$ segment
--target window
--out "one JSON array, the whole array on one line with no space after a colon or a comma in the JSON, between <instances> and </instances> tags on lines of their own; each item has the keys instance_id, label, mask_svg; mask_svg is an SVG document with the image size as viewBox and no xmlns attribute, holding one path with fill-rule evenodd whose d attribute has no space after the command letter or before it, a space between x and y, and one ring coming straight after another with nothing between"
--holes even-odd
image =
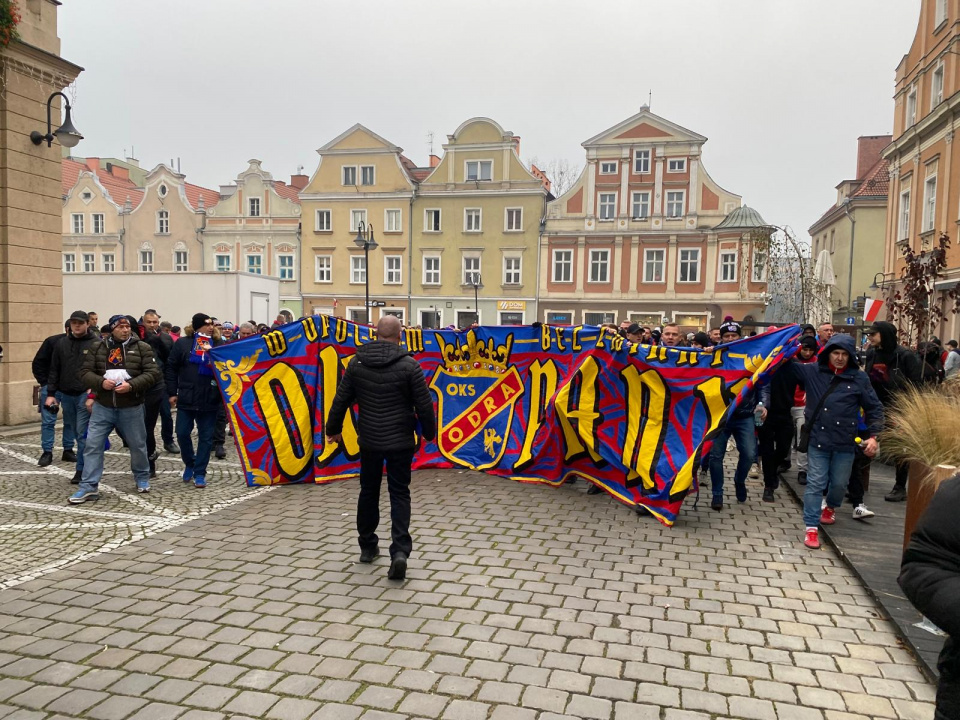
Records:
<instances>
[{"instance_id":1,"label":"window","mask_svg":"<svg viewBox=\"0 0 960 720\"><path fill-rule=\"evenodd\" d=\"M102 267L103 272L115 272L115 255L112 253L105 253L101 255Z\"/></svg>"},{"instance_id":2,"label":"window","mask_svg":"<svg viewBox=\"0 0 960 720\"><path fill-rule=\"evenodd\" d=\"M931 175L926 179L924 187L924 202L923 225L923 231L925 232L933 230L935 226L937 175Z\"/></svg>"},{"instance_id":3,"label":"window","mask_svg":"<svg viewBox=\"0 0 960 720\"><path fill-rule=\"evenodd\" d=\"M167 187L165 184L161 184L158 188L158 193L160 197L164 197L167 195L167 191L168 191Z\"/></svg>"},{"instance_id":4,"label":"window","mask_svg":"<svg viewBox=\"0 0 960 720\"><path fill-rule=\"evenodd\" d=\"M157 234L169 234L169 213L165 210L160 210L157 214Z\"/></svg>"},{"instance_id":5,"label":"window","mask_svg":"<svg viewBox=\"0 0 960 720\"><path fill-rule=\"evenodd\" d=\"M251 217L260 217L260 205L261 199L257 197L252 197L248 199L248 215Z\"/></svg>"},{"instance_id":6,"label":"window","mask_svg":"<svg viewBox=\"0 0 960 720\"><path fill-rule=\"evenodd\" d=\"M153 272L153 250L141 250L139 253L139 272Z\"/></svg>"},{"instance_id":7,"label":"window","mask_svg":"<svg viewBox=\"0 0 960 720\"><path fill-rule=\"evenodd\" d=\"M384 284L401 284L402 280L402 256L398 255L388 255L383 259L385 260L384 273Z\"/></svg>"},{"instance_id":8,"label":"window","mask_svg":"<svg viewBox=\"0 0 960 720\"><path fill-rule=\"evenodd\" d=\"M402 232L402 211L399 209L389 209L385 211L384 232Z\"/></svg>"},{"instance_id":9,"label":"window","mask_svg":"<svg viewBox=\"0 0 960 720\"><path fill-rule=\"evenodd\" d=\"M617 173L617 162L600 162L600 174L608 175L612 175Z\"/></svg>"},{"instance_id":10,"label":"window","mask_svg":"<svg viewBox=\"0 0 960 720\"><path fill-rule=\"evenodd\" d=\"M718 282L734 282L737 278L737 252L735 251L721 251L719 257L719 261Z\"/></svg>"},{"instance_id":11,"label":"window","mask_svg":"<svg viewBox=\"0 0 960 720\"><path fill-rule=\"evenodd\" d=\"M635 219L645 219L649 217L650 205L650 192L634 192L632 195L632 203L631 217Z\"/></svg>"},{"instance_id":12,"label":"window","mask_svg":"<svg viewBox=\"0 0 960 720\"><path fill-rule=\"evenodd\" d=\"M616 215L616 193L599 193L599 220L613 220Z\"/></svg>"},{"instance_id":13,"label":"window","mask_svg":"<svg viewBox=\"0 0 960 720\"><path fill-rule=\"evenodd\" d=\"M935 28L937 27L947 19L947 0L936 0L935 21Z\"/></svg>"},{"instance_id":14,"label":"window","mask_svg":"<svg viewBox=\"0 0 960 720\"><path fill-rule=\"evenodd\" d=\"M594 283L605 283L609 281L609 259L610 251L606 249L594 249L590 251L589 282Z\"/></svg>"},{"instance_id":15,"label":"window","mask_svg":"<svg viewBox=\"0 0 960 720\"><path fill-rule=\"evenodd\" d=\"M634 156L634 174L646 174L650 172L650 150L636 150Z\"/></svg>"},{"instance_id":16,"label":"window","mask_svg":"<svg viewBox=\"0 0 960 720\"><path fill-rule=\"evenodd\" d=\"M425 329L436 329L441 327L441 311L432 307L429 309L420 309L420 326Z\"/></svg>"},{"instance_id":17,"label":"window","mask_svg":"<svg viewBox=\"0 0 960 720\"><path fill-rule=\"evenodd\" d=\"M72 215L72 228L73 234L84 234L84 214L76 213Z\"/></svg>"},{"instance_id":18,"label":"window","mask_svg":"<svg viewBox=\"0 0 960 720\"><path fill-rule=\"evenodd\" d=\"M441 260L440 256L424 256L423 261L423 285L439 285L441 281Z\"/></svg>"},{"instance_id":19,"label":"window","mask_svg":"<svg viewBox=\"0 0 960 720\"><path fill-rule=\"evenodd\" d=\"M760 250L754 248L753 257L751 279L752 282L764 282L766 279L766 272L767 266L766 257L766 253Z\"/></svg>"},{"instance_id":20,"label":"window","mask_svg":"<svg viewBox=\"0 0 960 720\"><path fill-rule=\"evenodd\" d=\"M332 256L328 255L319 255L315 257L315 281L318 283L328 283L332 282Z\"/></svg>"},{"instance_id":21,"label":"window","mask_svg":"<svg viewBox=\"0 0 960 720\"><path fill-rule=\"evenodd\" d=\"M103 234L105 230L104 229L104 214L96 213L92 215L93 234Z\"/></svg>"},{"instance_id":22,"label":"window","mask_svg":"<svg viewBox=\"0 0 960 720\"><path fill-rule=\"evenodd\" d=\"M679 249L678 282L687 282L692 283L699 282L700 258L700 248Z\"/></svg>"},{"instance_id":23,"label":"window","mask_svg":"<svg viewBox=\"0 0 960 720\"><path fill-rule=\"evenodd\" d=\"M522 231L522 208L508 208L506 211L506 231Z\"/></svg>"},{"instance_id":24,"label":"window","mask_svg":"<svg viewBox=\"0 0 960 720\"><path fill-rule=\"evenodd\" d=\"M908 189L901 192L900 196L899 217L899 232L898 239L905 239L909 238L910 232L910 190Z\"/></svg>"},{"instance_id":25,"label":"window","mask_svg":"<svg viewBox=\"0 0 960 720\"><path fill-rule=\"evenodd\" d=\"M480 282L481 271L480 256L463 256L463 285L469 285Z\"/></svg>"},{"instance_id":26,"label":"window","mask_svg":"<svg viewBox=\"0 0 960 720\"><path fill-rule=\"evenodd\" d=\"M361 180L361 185L367 186L371 186L375 184L375 166L360 166Z\"/></svg>"},{"instance_id":27,"label":"window","mask_svg":"<svg viewBox=\"0 0 960 720\"><path fill-rule=\"evenodd\" d=\"M316 210L316 231L330 231L332 227L331 222L331 210Z\"/></svg>"},{"instance_id":28,"label":"window","mask_svg":"<svg viewBox=\"0 0 960 720\"><path fill-rule=\"evenodd\" d=\"M909 127L915 124L916 120L917 98L917 91L915 87L912 87L907 97L906 114L906 127Z\"/></svg>"},{"instance_id":29,"label":"window","mask_svg":"<svg viewBox=\"0 0 960 720\"><path fill-rule=\"evenodd\" d=\"M684 212L685 191L668 191L666 194L667 198L666 213L667 217L674 218L678 218L683 216Z\"/></svg>"},{"instance_id":30,"label":"window","mask_svg":"<svg viewBox=\"0 0 960 720\"><path fill-rule=\"evenodd\" d=\"M188 272L188 252L183 250L179 250L174 252L174 272Z\"/></svg>"},{"instance_id":31,"label":"window","mask_svg":"<svg viewBox=\"0 0 960 720\"><path fill-rule=\"evenodd\" d=\"M598 326L605 323L611 323L615 322L615 313L594 312L584 311L584 324L589 325L594 325Z\"/></svg>"},{"instance_id":32,"label":"window","mask_svg":"<svg viewBox=\"0 0 960 720\"><path fill-rule=\"evenodd\" d=\"M357 186L357 168L354 166L342 166L342 185L347 186Z\"/></svg>"},{"instance_id":33,"label":"window","mask_svg":"<svg viewBox=\"0 0 960 720\"><path fill-rule=\"evenodd\" d=\"M943 99L944 81L944 67L941 63L935 70L932 76L931 93L931 110L941 103Z\"/></svg>"},{"instance_id":34,"label":"window","mask_svg":"<svg viewBox=\"0 0 960 720\"><path fill-rule=\"evenodd\" d=\"M74 253L65 253L63 256L63 271L66 273L72 273L76 272L76 258Z\"/></svg>"},{"instance_id":35,"label":"window","mask_svg":"<svg viewBox=\"0 0 960 720\"><path fill-rule=\"evenodd\" d=\"M481 232L481 209L465 209L464 232Z\"/></svg>"},{"instance_id":36,"label":"window","mask_svg":"<svg viewBox=\"0 0 960 720\"><path fill-rule=\"evenodd\" d=\"M492 161L487 160L483 161L466 161L466 181L490 181L492 178Z\"/></svg>"},{"instance_id":37,"label":"window","mask_svg":"<svg viewBox=\"0 0 960 720\"><path fill-rule=\"evenodd\" d=\"M668 160L667 173L682 173L686 171L686 158L674 158Z\"/></svg>"},{"instance_id":38,"label":"window","mask_svg":"<svg viewBox=\"0 0 960 720\"><path fill-rule=\"evenodd\" d=\"M831 229L829 241L829 250L831 254L835 252L836 248L835 233L835 229Z\"/></svg>"},{"instance_id":39,"label":"window","mask_svg":"<svg viewBox=\"0 0 960 720\"><path fill-rule=\"evenodd\" d=\"M660 283L664 282L664 275L665 253L665 249L646 249L644 257L644 282L655 283Z\"/></svg>"},{"instance_id":40,"label":"window","mask_svg":"<svg viewBox=\"0 0 960 720\"><path fill-rule=\"evenodd\" d=\"M366 226L367 211L364 209L352 209L350 212L350 231L354 232L358 231L361 222Z\"/></svg>"},{"instance_id":41,"label":"window","mask_svg":"<svg viewBox=\"0 0 960 720\"><path fill-rule=\"evenodd\" d=\"M259 254L246 255L246 272L254 274L262 275L262 256Z\"/></svg>"},{"instance_id":42,"label":"window","mask_svg":"<svg viewBox=\"0 0 960 720\"><path fill-rule=\"evenodd\" d=\"M83 253L82 256L83 272L95 272L95 254L91 253Z\"/></svg>"},{"instance_id":43,"label":"window","mask_svg":"<svg viewBox=\"0 0 960 720\"><path fill-rule=\"evenodd\" d=\"M561 250L555 249L553 252L553 271L552 275L554 283L568 283L572 282L572 268L573 250L565 249Z\"/></svg>"},{"instance_id":44,"label":"window","mask_svg":"<svg viewBox=\"0 0 960 720\"><path fill-rule=\"evenodd\" d=\"M361 255L351 255L351 268L350 283L355 284L359 283L361 284L366 282L366 258Z\"/></svg>"},{"instance_id":45,"label":"window","mask_svg":"<svg viewBox=\"0 0 960 720\"><path fill-rule=\"evenodd\" d=\"M290 281L294 280L294 255L290 254L282 254L277 256L278 262L278 267L279 279L282 281Z\"/></svg>"},{"instance_id":46,"label":"window","mask_svg":"<svg viewBox=\"0 0 960 720\"><path fill-rule=\"evenodd\" d=\"M441 210L437 209L430 209L425 210L424 231L427 232L441 232Z\"/></svg>"},{"instance_id":47,"label":"window","mask_svg":"<svg viewBox=\"0 0 960 720\"><path fill-rule=\"evenodd\" d=\"M503 281L505 285L521 285L521 264L522 258L518 256L514 257L503 257L504 280Z\"/></svg>"},{"instance_id":48,"label":"window","mask_svg":"<svg viewBox=\"0 0 960 720\"><path fill-rule=\"evenodd\" d=\"M221 272L230 272L232 268L232 257L228 254L218 254L215 256L216 260L216 271Z\"/></svg>"},{"instance_id":49,"label":"window","mask_svg":"<svg viewBox=\"0 0 960 720\"><path fill-rule=\"evenodd\" d=\"M573 323L573 313L569 312L548 312L546 321L550 324L569 325Z\"/></svg>"}]
</instances>

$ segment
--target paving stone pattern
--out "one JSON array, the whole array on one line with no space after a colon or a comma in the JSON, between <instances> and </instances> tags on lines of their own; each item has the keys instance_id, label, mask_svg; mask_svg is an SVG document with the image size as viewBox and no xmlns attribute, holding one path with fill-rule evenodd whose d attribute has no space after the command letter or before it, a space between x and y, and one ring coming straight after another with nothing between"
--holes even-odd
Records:
<instances>
[{"instance_id":1,"label":"paving stone pattern","mask_svg":"<svg viewBox=\"0 0 960 720\"><path fill-rule=\"evenodd\" d=\"M163 477L147 508L110 493L78 524L103 523L101 528L54 528L74 516L16 504L54 505L66 498L67 479L51 475L0 476L0 541L6 562L10 538L20 578L0 593L0 719L92 718L102 720L334 719L549 720L588 718L623 720L804 720L931 719L934 690L868 593L830 549L810 553L800 545L800 508L783 492L775 504L761 504L759 481L750 481L750 500L718 512L688 503L672 530L601 495L587 496L583 482L554 489L456 470L418 472L413 479L415 549L405 583L386 580L387 559L359 565L354 529L356 483L277 488L254 497L227 464L216 467L205 495ZM93 549L109 536L115 545L53 571L46 567L55 555ZM0 468L29 467L8 452L35 453L1 440ZM129 492L123 456L114 457L110 483ZM109 512L142 516L151 522L109 517ZM18 526L46 523L39 533Z\"/></svg>"}]
</instances>

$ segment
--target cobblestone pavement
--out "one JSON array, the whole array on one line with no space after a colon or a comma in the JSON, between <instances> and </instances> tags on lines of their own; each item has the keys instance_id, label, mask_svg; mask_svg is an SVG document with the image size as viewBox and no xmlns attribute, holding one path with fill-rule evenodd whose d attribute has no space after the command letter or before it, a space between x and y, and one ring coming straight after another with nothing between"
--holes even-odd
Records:
<instances>
[{"instance_id":1,"label":"cobblestone pavement","mask_svg":"<svg viewBox=\"0 0 960 720\"><path fill-rule=\"evenodd\" d=\"M106 551L0 592L0 719L84 718L101 720L336 719L551 720L579 718L626 720L802 720L931 719L933 690L865 590L831 550L809 552L800 546L800 510L784 492L775 504L761 504L756 480L747 503L717 512L688 503L674 529L665 528L600 495L588 497L583 481L556 490L458 470L416 472L413 484L415 549L405 583L386 580L387 559L361 566L353 528L357 484L277 488L256 497L242 486L238 473L221 467L206 495L161 479L146 508L112 492L75 522L105 527L0 531L6 560L9 537L14 537L22 575L81 550L75 537L114 544ZM59 507L68 489L66 476L3 475L2 528L75 519L22 503ZM4 470L21 449L3 441ZM110 481L129 492L133 480L116 476ZM123 457L116 456L110 467L123 473Z\"/></svg>"}]
</instances>

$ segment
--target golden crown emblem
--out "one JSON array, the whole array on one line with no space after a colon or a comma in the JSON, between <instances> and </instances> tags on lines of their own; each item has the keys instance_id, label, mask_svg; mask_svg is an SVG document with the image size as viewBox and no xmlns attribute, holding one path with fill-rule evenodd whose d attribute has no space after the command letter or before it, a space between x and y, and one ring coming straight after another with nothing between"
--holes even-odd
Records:
<instances>
[{"instance_id":1,"label":"golden crown emblem","mask_svg":"<svg viewBox=\"0 0 960 720\"><path fill-rule=\"evenodd\" d=\"M508 335L505 344L497 345L491 337L485 341L477 339L475 331L469 330L465 344L453 343L445 343L441 333L436 335L444 368L449 374L494 377L502 375L507 372L513 343L513 334Z\"/></svg>"}]
</instances>

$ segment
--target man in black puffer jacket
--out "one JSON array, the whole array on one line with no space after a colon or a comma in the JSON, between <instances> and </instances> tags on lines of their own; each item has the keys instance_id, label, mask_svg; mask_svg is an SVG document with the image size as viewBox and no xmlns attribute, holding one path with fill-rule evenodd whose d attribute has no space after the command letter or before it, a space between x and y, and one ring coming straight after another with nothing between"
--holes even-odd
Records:
<instances>
[{"instance_id":1,"label":"man in black puffer jacket","mask_svg":"<svg viewBox=\"0 0 960 720\"><path fill-rule=\"evenodd\" d=\"M935 720L960 720L960 631L960 525L956 522L960 509L960 474L942 483L913 532L903 557L899 584L915 607L948 635L938 662L940 678L936 701Z\"/></svg>"},{"instance_id":2,"label":"man in black puffer jacket","mask_svg":"<svg viewBox=\"0 0 960 720\"><path fill-rule=\"evenodd\" d=\"M385 461L391 503L392 537L388 578L398 580L405 578L407 560L412 550L412 541L409 530L411 512L410 495L411 465L416 446L415 432L418 419L423 439L432 440L437 433L433 405L421 368L412 355L400 349L401 324L396 317L388 315L381 318L377 327L377 340L361 346L349 364L338 388L326 422L325 434L334 441L340 442L345 414L354 403L359 405L358 431L361 465L357 520L361 562L370 563L379 555L377 528L379 521L379 495Z\"/></svg>"}]
</instances>

